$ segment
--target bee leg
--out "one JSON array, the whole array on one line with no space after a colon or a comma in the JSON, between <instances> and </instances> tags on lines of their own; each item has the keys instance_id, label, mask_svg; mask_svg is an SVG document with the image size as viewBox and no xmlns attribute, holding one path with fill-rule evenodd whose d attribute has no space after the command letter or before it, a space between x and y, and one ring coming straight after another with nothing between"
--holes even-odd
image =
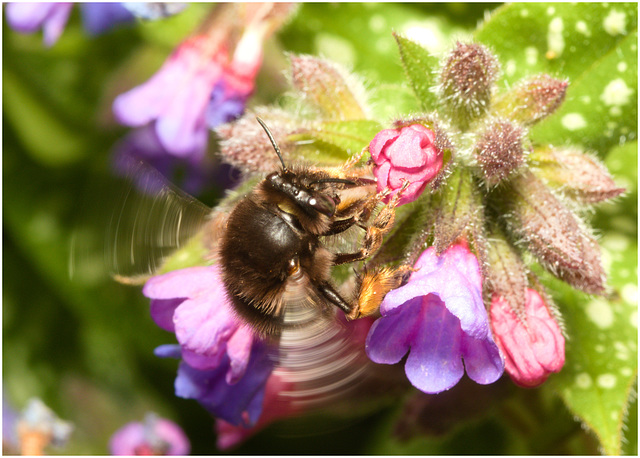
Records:
<instances>
[{"instance_id":1,"label":"bee leg","mask_svg":"<svg viewBox=\"0 0 640 458\"><path fill-rule=\"evenodd\" d=\"M406 274L414 270L411 266L406 265L398 267L387 267L367 273L363 276L359 287L359 291L357 301L347 315L348 318L352 320L375 313L379 308L382 301L388 292L400 286Z\"/></svg>"},{"instance_id":2,"label":"bee leg","mask_svg":"<svg viewBox=\"0 0 640 458\"><path fill-rule=\"evenodd\" d=\"M336 265L359 261L367 258L377 251L382 243L383 237L393 226L395 219L395 207L399 198L399 192L388 204L383 207L369 227L366 227L366 233L363 242L363 246L359 251L352 253L344 253L336 255L333 262Z\"/></svg>"},{"instance_id":3,"label":"bee leg","mask_svg":"<svg viewBox=\"0 0 640 458\"><path fill-rule=\"evenodd\" d=\"M336 306L342 310L347 314L351 314L353 306L340 296L340 294L327 282L323 282L316 285L318 292L327 299L327 301Z\"/></svg>"}]
</instances>

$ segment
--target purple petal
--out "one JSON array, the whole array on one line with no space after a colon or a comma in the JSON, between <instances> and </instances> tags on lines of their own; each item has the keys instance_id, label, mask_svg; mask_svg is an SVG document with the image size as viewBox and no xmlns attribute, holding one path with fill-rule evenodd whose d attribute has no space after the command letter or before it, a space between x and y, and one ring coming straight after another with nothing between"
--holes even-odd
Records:
<instances>
[{"instance_id":1,"label":"purple petal","mask_svg":"<svg viewBox=\"0 0 640 458\"><path fill-rule=\"evenodd\" d=\"M500 378L504 371L504 362L496 345L490 335L486 339L482 340L475 339L467 335L463 335L462 340L462 354L466 371L469 377L477 383L482 384L489 384L494 382Z\"/></svg>"},{"instance_id":2,"label":"purple petal","mask_svg":"<svg viewBox=\"0 0 640 458\"><path fill-rule=\"evenodd\" d=\"M449 312L442 302L435 295L429 295L424 298L421 313L419 317L420 327L411 343L411 350L405 366L405 370L408 378L415 387L426 393L437 393L451 388L460 380L464 373L464 368L461 358L461 332L459 320Z\"/></svg>"},{"instance_id":3,"label":"purple petal","mask_svg":"<svg viewBox=\"0 0 640 458\"><path fill-rule=\"evenodd\" d=\"M51 46L56 42L63 32L69 17L73 4L57 4L55 9L54 7L43 24L43 40L46 46Z\"/></svg>"},{"instance_id":4,"label":"purple petal","mask_svg":"<svg viewBox=\"0 0 640 458\"><path fill-rule=\"evenodd\" d=\"M373 361L380 364L394 364L400 361L409 350L409 342L415 335L415 330L418 326L419 310L421 302L420 298L416 298L400 307L392 310L374 322L368 333L365 345L366 352L369 358Z\"/></svg>"},{"instance_id":5,"label":"purple petal","mask_svg":"<svg viewBox=\"0 0 640 458\"><path fill-rule=\"evenodd\" d=\"M237 383L244 375L249 361L251 349L254 339L254 333L248 326L244 325L239 327L227 343L227 353L230 359L230 367L229 371L226 375L226 382L229 384Z\"/></svg>"},{"instance_id":6,"label":"purple petal","mask_svg":"<svg viewBox=\"0 0 640 458\"><path fill-rule=\"evenodd\" d=\"M107 32L118 24L134 22L136 17L119 2L111 3L91 3L81 4L81 10L83 26L89 35L98 35Z\"/></svg>"},{"instance_id":7,"label":"purple petal","mask_svg":"<svg viewBox=\"0 0 640 458\"><path fill-rule=\"evenodd\" d=\"M176 382L176 396L195 399L215 416L235 425L251 426L257 421L261 413L265 387L266 382L273 369L273 362L269 359L266 345L256 342L251 354L251 358L244 377L238 383L230 385L225 380L225 374L229 369L230 360L226 356L218 368L208 371L200 371L193 368L184 362L180 365Z\"/></svg>"},{"instance_id":8,"label":"purple petal","mask_svg":"<svg viewBox=\"0 0 640 458\"><path fill-rule=\"evenodd\" d=\"M176 337L183 349L208 358L219 358L220 354L226 351L226 343L238 327L240 323L227 308L224 296L212 294L201 298L186 300L177 308L174 317ZM206 363L206 360L197 360L201 363ZM206 367L196 367L202 369Z\"/></svg>"},{"instance_id":9,"label":"purple petal","mask_svg":"<svg viewBox=\"0 0 640 458\"><path fill-rule=\"evenodd\" d=\"M181 356L181 349L179 345L175 344L167 344L158 346L154 350L154 355L161 358L172 358L179 359Z\"/></svg>"},{"instance_id":10,"label":"purple petal","mask_svg":"<svg viewBox=\"0 0 640 458\"><path fill-rule=\"evenodd\" d=\"M61 7L55 3L33 2L12 2L5 5L5 13L8 24L15 30L24 33L32 33L38 30L49 15L53 9Z\"/></svg>"},{"instance_id":11,"label":"purple petal","mask_svg":"<svg viewBox=\"0 0 640 458\"><path fill-rule=\"evenodd\" d=\"M147 297L153 299L170 299L192 297L202 294L209 291L220 291L222 286L219 267L216 265L212 266L200 266L192 267L170 272L150 279L143 288L143 294Z\"/></svg>"},{"instance_id":12,"label":"purple petal","mask_svg":"<svg viewBox=\"0 0 640 458\"><path fill-rule=\"evenodd\" d=\"M159 327L170 332L175 332L173 317L176 309L186 298L178 298L176 299L159 299L151 300L150 309L150 313L153 320Z\"/></svg>"}]
</instances>

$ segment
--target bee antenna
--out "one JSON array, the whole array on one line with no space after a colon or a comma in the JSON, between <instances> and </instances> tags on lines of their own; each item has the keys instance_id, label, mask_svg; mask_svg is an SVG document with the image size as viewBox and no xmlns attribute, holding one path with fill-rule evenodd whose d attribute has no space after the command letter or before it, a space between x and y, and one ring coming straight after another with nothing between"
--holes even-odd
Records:
<instances>
[{"instance_id":1,"label":"bee antenna","mask_svg":"<svg viewBox=\"0 0 640 458\"><path fill-rule=\"evenodd\" d=\"M272 134L269 129L265 123L259 116L255 118L262 127L266 133L276 153L282 164L283 170L285 172L288 170L283 159L280 149L277 144Z\"/></svg>"}]
</instances>

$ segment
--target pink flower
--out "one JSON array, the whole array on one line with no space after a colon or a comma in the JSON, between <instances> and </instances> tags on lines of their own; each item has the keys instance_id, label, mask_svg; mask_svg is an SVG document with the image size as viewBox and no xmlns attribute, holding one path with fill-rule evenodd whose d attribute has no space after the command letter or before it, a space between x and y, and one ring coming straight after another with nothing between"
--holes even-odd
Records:
<instances>
[{"instance_id":1,"label":"pink flower","mask_svg":"<svg viewBox=\"0 0 640 458\"><path fill-rule=\"evenodd\" d=\"M492 327L499 347L505 358L506 369L514 382L522 387L535 387L543 383L552 372L559 372L563 366L565 359L564 338L558 325L551 315L545 303L537 291L529 288L526 293L525 322L520 319L505 299L497 294L493 296L490 311Z\"/></svg>"},{"instance_id":2,"label":"pink flower","mask_svg":"<svg viewBox=\"0 0 640 458\"><path fill-rule=\"evenodd\" d=\"M123 124L137 127L155 121L156 132L161 143L170 152L179 156L187 156L203 150L208 141L208 132L205 120L205 112L213 88L221 77L226 56L226 50L211 49L207 36L196 36L185 41L177 48L157 73L145 83L117 97L114 102L113 108L116 118Z\"/></svg>"},{"instance_id":3,"label":"pink flower","mask_svg":"<svg viewBox=\"0 0 640 458\"><path fill-rule=\"evenodd\" d=\"M403 185L406 180L410 183L401 196L398 204L405 204L416 200L421 194L428 183L434 179L442 168L443 154L435 146L435 133L421 124L415 124L399 129L391 129L383 130L376 135L369 145L370 154L375 164L373 170L378 183L378 192L388 187L394 196Z\"/></svg>"},{"instance_id":4,"label":"pink flower","mask_svg":"<svg viewBox=\"0 0 640 458\"><path fill-rule=\"evenodd\" d=\"M143 422L130 422L115 432L110 441L111 455L187 455L190 450L190 443L186 435L178 425L171 421L158 417L153 414L148 414Z\"/></svg>"}]
</instances>

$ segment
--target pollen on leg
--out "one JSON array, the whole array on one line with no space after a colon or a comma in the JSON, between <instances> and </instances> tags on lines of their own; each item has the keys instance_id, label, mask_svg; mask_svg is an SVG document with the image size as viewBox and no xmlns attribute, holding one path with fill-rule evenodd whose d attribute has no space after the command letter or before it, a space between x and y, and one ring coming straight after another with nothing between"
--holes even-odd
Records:
<instances>
[{"instance_id":1,"label":"pollen on leg","mask_svg":"<svg viewBox=\"0 0 640 458\"><path fill-rule=\"evenodd\" d=\"M349 315L350 320L373 314L378 310L383 299L388 292L400 286L402 282L404 275L413 269L409 266L402 266L397 268L389 267L366 273L362 278L357 305Z\"/></svg>"}]
</instances>

